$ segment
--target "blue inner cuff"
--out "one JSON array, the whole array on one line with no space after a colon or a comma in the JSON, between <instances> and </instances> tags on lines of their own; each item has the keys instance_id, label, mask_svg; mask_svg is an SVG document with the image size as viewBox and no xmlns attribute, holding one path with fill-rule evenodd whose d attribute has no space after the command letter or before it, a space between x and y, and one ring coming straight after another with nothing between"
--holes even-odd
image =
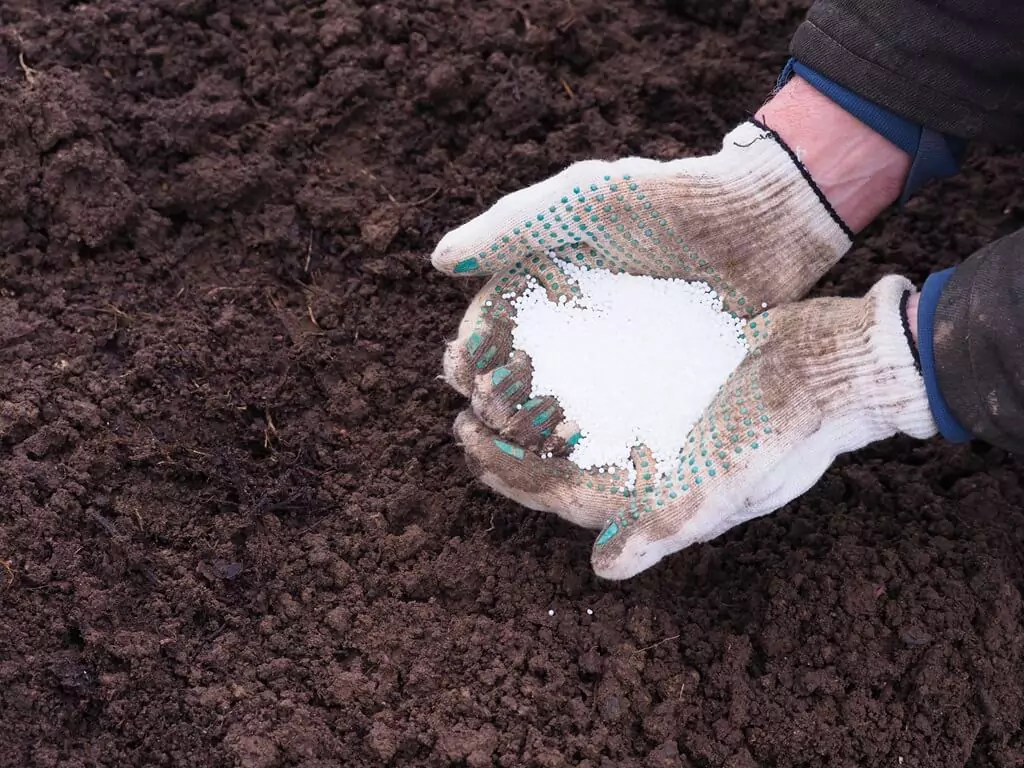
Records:
<instances>
[{"instance_id":1,"label":"blue inner cuff","mask_svg":"<svg viewBox=\"0 0 1024 768\"><path fill-rule=\"evenodd\" d=\"M944 287L956 269L950 268L930 275L924 284L919 299L917 314L918 349L923 377L931 411L939 431L946 440L955 443L962 443L970 441L972 437L951 412L939 386L934 356L934 323L935 313Z\"/></svg>"},{"instance_id":2,"label":"blue inner cuff","mask_svg":"<svg viewBox=\"0 0 1024 768\"><path fill-rule=\"evenodd\" d=\"M870 101L796 60L791 58L787 63L778 80L777 88L781 88L795 73L819 91L912 157L912 164L900 200L901 206L923 185L934 179L951 176L958 172L966 149L966 141L938 133L902 117Z\"/></svg>"}]
</instances>

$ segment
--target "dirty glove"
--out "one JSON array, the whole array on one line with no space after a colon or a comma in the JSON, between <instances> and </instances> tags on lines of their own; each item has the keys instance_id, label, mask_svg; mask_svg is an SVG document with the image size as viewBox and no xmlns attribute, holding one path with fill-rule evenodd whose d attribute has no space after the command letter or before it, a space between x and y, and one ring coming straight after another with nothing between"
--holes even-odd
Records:
<instances>
[{"instance_id":1,"label":"dirty glove","mask_svg":"<svg viewBox=\"0 0 1024 768\"><path fill-rule=\"evenodd\" d=\"M925 439L937 433L905 325L904 306L913 286L901 276L888 276L879 281L863 299L821 298L777 307L754 316L745 326L750 351L690 433L687 444L673 467L658 467L647 449L635 449L632 460L637 483L630 487L625 466L603 472L584 471L562 456L546 458L508 442L467 410L456 419L456 437L464 445L472 471L488 486L528 507L551 512L580 525L601 529L592 553L593 570L603 578L624 579L643 571L665 557L694 543L712 539L736 525L778 509L813 486L837 456L899 433Z\"/></svg>"},{"instance_id":2,"label":"dirty glove","mask_svg":"<svg viewBox=\"0 0 1024 768\"><path fill-rule=\"evenodd\" d=\"M490 382L488 371L507 364L511 346L512 302L532 277L548 288L551 298L573 291L543 257L550 251L583 265L619 272L706 281L724 298L724 309L742 315L802 297L851 246L851 235L791 153L774 132L749 120L728 133L716 155L665 162L637 158L577 162L552 178L502 198L487 211L445 236L432 255L433 266L450 274L492 277L468 308L455 339L445 351L444 378L462 394L473 398L478 415L489 421L487 396L477 384ZM520 357L506 386L526 386L530 360Z\"/></svg>"}]
</instances>

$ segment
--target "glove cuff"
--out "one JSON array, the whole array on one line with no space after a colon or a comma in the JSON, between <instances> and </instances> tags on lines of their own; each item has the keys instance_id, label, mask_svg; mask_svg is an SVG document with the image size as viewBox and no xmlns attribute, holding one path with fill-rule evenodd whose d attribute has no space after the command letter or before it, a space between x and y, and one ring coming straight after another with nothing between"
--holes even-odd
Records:
<instances>
[{"instance_id":1,"label":"glove cuff","mask_svg":"<svg viewBox=\"0 0 1024 768\"><path fill-rule=\"evenodd\" d=\"M916 291L908 279L897 275L890 275L878 281L865 298L870 308L868 347L871 353L863 357L864 364L858 364L855 371L859 391L864 392L864 404L871 417L879 421L879 427L889 434L895 431L921 439L928 439L937 433L937 427L932 414L924 382L917 359L906 330L903 316L905 296Z\"/></svg>"},{"instance_id":2,"label":"glove cuff","mask_svg":"<svg viewBox=\"0 0 1024 768\"><path fill-rule=\"evenodd\" d=\"M826 237L845 250L849 248L855 236L814 181L810 173L802 163L797 152L788 145L777 132L754 118L750 118L737 126L724 137L722 148L718 156L724 163L735 163L741 166L737 171L740 178L756 184L759 190L768 180L785 181L790 188L785 202L798 211ZM796 183L798 175L804 184Z\"/></svg>"},{"instance_id":3,"label":"glove cuff","mask_svg":"<svg viewBox=\"0 0 1024 768\"><path fill-rule=\"evenodd\" d=\"M852 246L853 234L832 208L796 155L774 131L752 119L732 129L724 138L720 152L703 160L699 175L703 180L693 191L698 194L711 191L702 188L714 186L715 210L708 212L720 221L724 219L730 222L722 233L733 242L755 250L763 256L747 267L751 284L771 286L766 292L776 305L801 298Z\"/></svg>"}]
</instances>

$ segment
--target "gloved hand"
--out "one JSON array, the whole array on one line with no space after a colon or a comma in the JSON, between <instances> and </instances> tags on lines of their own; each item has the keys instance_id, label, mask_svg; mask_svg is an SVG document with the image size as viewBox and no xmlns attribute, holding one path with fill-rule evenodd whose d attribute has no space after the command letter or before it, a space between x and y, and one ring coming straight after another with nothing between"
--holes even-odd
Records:
<instances>
[{"instance_id":1,"label":"gloved hand","mask_svg":"<svg viewBox=\"0 0 1024 768\"><path fill-rule=\"evenodd\" d=\"M467 409L456 420L456 436L465 448L471 469L486 485L531 508L549 511L580 525L603 529L595 544L591 561L598 576L624 580L688 545L714 538L733 526L774 511L811 488L838 455L899 433L926 439L937 432L904 321L903 306L913 290L907 279L890 275L878 282L864 298L821 298L781 306L757 314L745 325L750 351L692 430L686 447L673 467L658 467L645 449L633 451L636 486L630 490L625 466L606 472L584 471L563 456L547 458L510 443Z\"/></svg>"},{"instance_id":2,"label":"gloved hand","mask_svg":"<svg viewBox=\"0 0 1024 768\"><path fill-rule=\"evenodd\" d=\"M740 316L801 297L850 248L852 236L775 133L750 120L731 131L715 155L664 162L635 158L575 163L554 177L502 198L489 210L443 237L431 258L435 268L455 275L492 276L464 315L457 337L447 348L444 359L444 377L458 391L471 399L478 416L517 443L538 446L551 430L546 420L533 424L538 414L558 415L558 405L551 397L533 404L530 418L509 419L508 403L494 402L493 389L498 382L508 398L529 394L530 359L520 354L510 364L513 300L531 276L546 286L552 299L573 291L543 257L550 250L579 263L619 272L706 281L725 299L725 309ZM501 366L502 380L494 383L491 372Z\"/></svg>"}]
</instances>

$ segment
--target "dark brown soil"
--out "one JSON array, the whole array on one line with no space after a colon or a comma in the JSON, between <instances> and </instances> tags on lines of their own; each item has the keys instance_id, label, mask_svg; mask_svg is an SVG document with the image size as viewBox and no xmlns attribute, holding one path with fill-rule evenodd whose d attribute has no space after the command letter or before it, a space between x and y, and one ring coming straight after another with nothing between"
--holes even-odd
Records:
<instances>
[{"instance_id":1,"label":"dark brown soil","mask_svg":"<svg viewBox=\"0 0 1024 768\"><path fill-rule=\"evenodd\" d=\"M599 583L589 572L590 534L499 500L472 483L448 429L462 402L436 379L441 348L476 285L434 275L426 258L439 236L505 193L550 175L574 159L635 153L667 158L707 151L768 93L804 7L779 0L665 2L413 0L223 0L5 0L0 7L0 494L0 763L4 766L651 766L1018 766L1024 763L1023 502L1020 465L1000 450L894 440L844 459L803 500L622 584ZM1024 222L1023 162L1009 152L974 151L966 172L878 223L820 289L856 295L889 270L919 279Z\"/></svg>"}]
</instances>

